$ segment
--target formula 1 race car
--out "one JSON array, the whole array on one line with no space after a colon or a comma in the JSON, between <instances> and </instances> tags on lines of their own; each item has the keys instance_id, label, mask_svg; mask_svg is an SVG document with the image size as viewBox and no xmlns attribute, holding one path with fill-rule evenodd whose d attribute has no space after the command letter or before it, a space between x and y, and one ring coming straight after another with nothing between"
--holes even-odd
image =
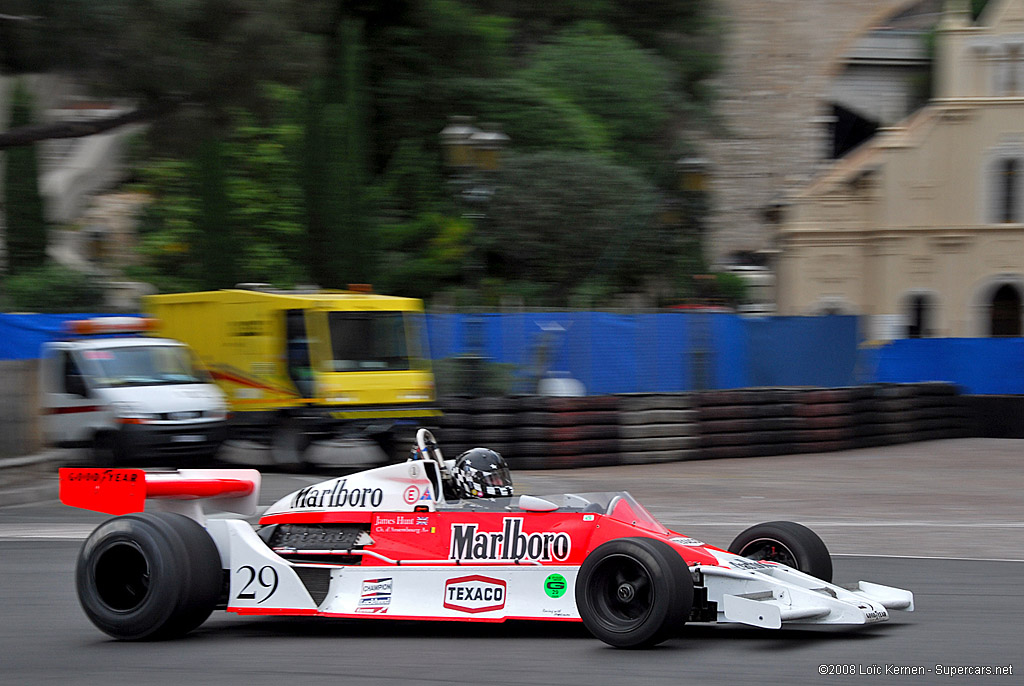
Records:
<instances>
[{"instance_id":1,"label":"formula 1 race car","mask_svg":"<svg viewBox=\"0 0 1024 686\"><path fill-rule=\"evenodd\" d=\"M261 475L255 470L215 469L151 472L129 469L61 469L61 500L67 504L119 515L101 524L87 539L77 560L76 585L81 604L94 625L115 638L131 640L164 638L183 634L199 626L217 607L238 614L500 622L509 619L581 621L594 636L615 647L631 648L657 645L689 622L729 622L771 628L793 623L865 625L887 620L890 609L913 610L912 592L863 581L848 587L831 584L832 560L819 536L793 522L771 522L747 528L726 551L667 529L626 492L513 496L508 470L499 454L479 448L445 461L430 431L420 429L411 460L337 478L296 491L265 510L256 529L243 519L205 517L201 504L245 515L255 514ZM146 498L160 511L143 512Z\"/></svg>"}]
</instances>

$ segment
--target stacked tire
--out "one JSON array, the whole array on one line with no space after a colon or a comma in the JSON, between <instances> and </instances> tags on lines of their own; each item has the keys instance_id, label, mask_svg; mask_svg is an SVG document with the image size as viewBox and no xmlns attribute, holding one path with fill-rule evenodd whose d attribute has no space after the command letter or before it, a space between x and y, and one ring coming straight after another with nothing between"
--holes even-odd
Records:
<instances>
[{"instance_id":1,"label":"stacked tire","mask_svg":"<svg viewBox=\"0 0 1024 686\"><path fill-rule=\"evenodd\" d=\"M950 383L934 382L916 383L912 406L908 418L912 428L912 440L916 441L937 440L969 436L972 426L967 410L956 386Z\"/></svg>"},{"instance_id":2,"label":"stacked tire","mask_svg":"<svg viewBox=\"0 0 1024 686\"><path fill-rule=\"evenodd\" d=\"M483 446L500 451L513 467L528 469L587 467L615 464L640 464L690 459L734 458L799 453L825 452L969 435L971 426L968 412L954 385L946 383L878 384L840 388L752 388L708 391L697 393L640 393L578 397L520 396L498 397L449 396L440 402L444 413L436 434L446 455L453 456L472 447Z\"/></svg>"},{"instance_id":3,"label":"stacked tire","mask_svg":"<svg viewBox=\"0 0 1024 686\"><path fill-rule=\"evenodd\" d=\"M851 404L851 414L854 420L855 446L860 447L875 447L910 442L913 438L913 426L910 414L914 407L915 384L873 384L861 387Z\"/></svg>"},{"instance_id":4,"label":"stacked tire","mask_svg":"<svg viewBox=\"0 0 1024 686\"><path fill-rule=\"evenodd\" d=\"M618 464L618 399L614 396L558 397L526 395L502 397L483 397L455 396L444 398L441 403L444 413L437 436L444 454L454 456L472 447L483 446L499 451L513 469L539 469L584 467Z\"/></svg>"},{"instance_id":5,"label":"stacked tire","mask_svg":"<svg viewBox=\"0 0 1024 686\"><path fill-rule=\"evenodd\" d=\"M619 395L618 431L619 435L618 451L622 464L639 464L694 459L699 456L699 426L692 396L684 393L636 393Z\"/></svg>"},{"instance_id":6,"label":"stacked tire","mask_svg":"<svg viewBox=\"0 0 1024 686\"><path fill-rule=\"evenodd\" d=\"M791 452L791 445L796 435L794 431L798 426L793 410L793 389L755 388L704 392L698 395L698 412L701 457L708 459L762 456Z\"/></svg>"},{"instance_id":7,"label":"stacked tire","mask_svg":"<svg viewBox=\"0 0 1024 686\"><path fill-rule=\"evenodd\" d=\"M852 401L857 391L851 388L804 389L795 396L794 412L798 420L791 452L807 453L846 450L855 447L855 422L852 412Z\"/></svg>"},{"instance_id":8,"label":"stacked tire","mask_svg":"<svg viewBox=\"0 0 1024 686\"><path fill-rule=\"evenodd\" d=\"M440 400L443 413L439 428L435 435L445 456L453 457L471 448L481 446L493 449L505 456L515 436L515 430L518 425L518 403L516 398L503 396L483 397L461 396L449 396Z\"/></svg>"},{"instance_id":9,"label":"stacked tire","mask_svg":"<svg viewBox=\"0 0 1024 686\"><path fill-rule=\"evenodd\" d=\"M516 442L510 447L511 464L528 469L588 467L619 464L619 400L616 395L572 397L524 396L519 398L520 411Z\"/></svg>"}]
</instances>

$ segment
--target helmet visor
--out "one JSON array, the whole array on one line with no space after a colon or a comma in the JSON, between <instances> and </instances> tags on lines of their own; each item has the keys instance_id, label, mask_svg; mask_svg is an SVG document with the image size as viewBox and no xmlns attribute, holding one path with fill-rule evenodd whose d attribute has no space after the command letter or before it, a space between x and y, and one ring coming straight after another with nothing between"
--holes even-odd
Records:
<instances>
[{"instance_id":1,"label":"helmet visor","mask_svg":"<svg viewBox=\"0 0 1024 686\"><path fill-rule=\"evenodd\" d=\"M488 486L496 486L498 487L511 486L512 482L509 470L506 465L489 472L481 472L480 479L483 485Z\"/></svg>"}]
</instances>

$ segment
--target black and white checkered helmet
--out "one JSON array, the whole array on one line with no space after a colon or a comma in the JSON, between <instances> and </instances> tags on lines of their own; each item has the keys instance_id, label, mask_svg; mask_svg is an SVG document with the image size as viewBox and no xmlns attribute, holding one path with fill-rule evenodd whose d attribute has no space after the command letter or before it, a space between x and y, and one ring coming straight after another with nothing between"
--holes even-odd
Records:
<instances>
[{"instance_id":1,"label":"black and white checkered helmet","mask_svg":"<svg viewBox=\"0 0 1024 686\"><path fill-rule=\"evenodd\" d=\"M456 459L453 471L454 481L461 497L468 498L511 496L513 492L513 484L507 464L500 454L493 450L477 447L463 453Z\"/></svg>"}]
</instances>

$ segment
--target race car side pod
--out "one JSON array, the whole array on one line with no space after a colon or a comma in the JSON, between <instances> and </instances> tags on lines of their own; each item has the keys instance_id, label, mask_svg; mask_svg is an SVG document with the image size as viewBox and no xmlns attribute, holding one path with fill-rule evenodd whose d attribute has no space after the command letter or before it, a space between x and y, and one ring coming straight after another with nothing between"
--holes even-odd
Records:
<instances>
[{"instance_id":1,"label":"race car side pod","mask_svg":"<svg viewBox=\"0 0 1024 686\"><path fill-rule=\"evenodd\" d=\"M67 505L113 515L121 515L146 510L146 500L153 500L154 509L179 513L205 524L204 504L213 510L228 511L251 517L256 512L261 481L260 472L252 469L184 469L172 471L147 472L141 469L61 468L59 472L59 494L61 502Z\"/></svg>"}]
</instances>

